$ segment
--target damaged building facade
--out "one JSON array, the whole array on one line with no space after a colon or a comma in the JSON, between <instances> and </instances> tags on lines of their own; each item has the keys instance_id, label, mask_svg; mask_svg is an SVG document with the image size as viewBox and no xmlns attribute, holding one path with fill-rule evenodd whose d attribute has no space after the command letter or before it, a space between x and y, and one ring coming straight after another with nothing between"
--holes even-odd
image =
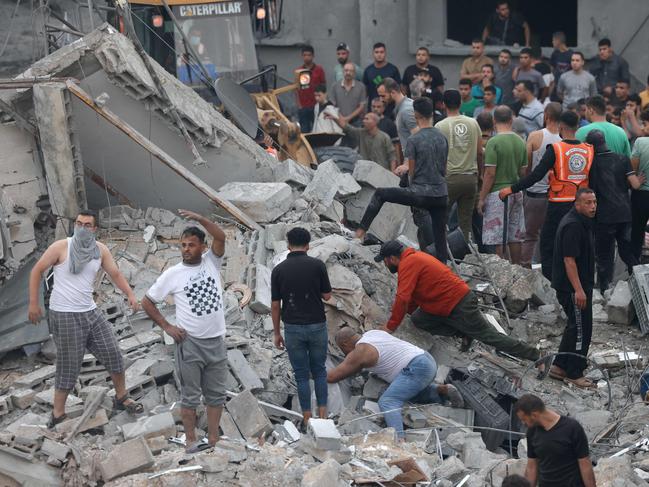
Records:
<instances>
[{"instance_id":1,"label":"damaged building facade","mask_svg":"<svg viewBox=\"0 0 649 487\"><path fill-rule=\"evenodd\" d=\"M360 244L341 220L357 224L375 189L399 184L395 176L372 161L357 161L352 172L343 172L332 159L310 169L291 160L276 161L198 95L152 63L165 91L161 91L130 41L106 25L83 38L46 57L2 86L0 139L8 149L1 154L0 213L2 284L0 291L0 485L131 486L139 485L284 486L378 485L499 486L506 474L523 473L526 461L524 429L512 413L512 404L526 391L541 396L551 408L580 420L587 432L599 486L646 486L649 475L649 411L637 395L648 352L637 326L630 285L621 280L610 296L595 295L595 329L588 377L599 387L586 391L534 375L533 364L498 355L480 344L461 354L456 338L430 336L405 320L395 335L430 351L440 365L436 381L455 384L465 398L465 410L441 405L407 405L404 411L406 442L398 442L379 414L377 401L387 384L365 373L329 387L330 418L316 420L304 434L295 426L302 421L287 352L272 347L270 272L287 253L285 233L297 225L308 229L313 237L309 254L327 264L333 298L325 304L330 338L344 324L362 332L386 324L396 287L396 277L374 260L377 248ZM78 209L87 207L100 210L100 239L105 242L139 300L162 271L180 261L179 236L187 224L177 214L178 207L212 215L228 234L223 270L229 396L221 423L223 437L214 449L195 455L184 454L177 379L174 373L173 340L142 313L127 313L124 298L103 274L97 281L97 303L112 324L127 362L127 389L147 410L140 418L113 411L109 372L91 355L85 356L77 386L66 402L69 419L50 431L44 426L52 409L55 350L45 323L35 326L27 323L27 278L35 257L54 239L65 236ZM470 253L454 267L479 296L482 310L497 329L551 352L557 349L565 321L548 282L537 272L512 265L498 257ZM398 239L415 246L416 231L409 208L387 204L369 230L381 240ZM336 366L344 356L330 340L327 367ZM160 309L173 322L175 310L171 301ZM206 412L199 410L198 428L206 429ZM188 143L178 119L194 145Z\"/></svg>"}]
</instances>

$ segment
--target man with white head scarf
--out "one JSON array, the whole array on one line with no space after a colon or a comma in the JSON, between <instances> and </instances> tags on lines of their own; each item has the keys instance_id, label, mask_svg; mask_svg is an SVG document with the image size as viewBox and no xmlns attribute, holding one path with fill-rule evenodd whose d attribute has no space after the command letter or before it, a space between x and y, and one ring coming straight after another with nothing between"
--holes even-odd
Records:
<instances>
[{"instance_id":1,"label":"man with white head scarf","mask_svg":"<svg viewBox=\"0 0 649 487\"><path fill-rule=\"evenodd\" d=\"M38 303L38 289L45 271L53 267L54 283L49 305L48 320L57 351L55 382L54 405L48 428L53 428L66 419L65 404L67 397L76 384L86 349L96 356L110 374L115 388L114 407L135 414L143 412L143 406L129 397L125 385L124 363L112 326L98 309L93 299L93 289L96 276L101 267L116 285L127 297L132 311L138 310L138 302L127 281L119 270L107 246L95 240L97 225L97 215L94 211L82 210L76 218L73 236L53 243L44 253L31 271L29 285L29 319L36 325L44 315Z\"/></svg>"}]
</instances>

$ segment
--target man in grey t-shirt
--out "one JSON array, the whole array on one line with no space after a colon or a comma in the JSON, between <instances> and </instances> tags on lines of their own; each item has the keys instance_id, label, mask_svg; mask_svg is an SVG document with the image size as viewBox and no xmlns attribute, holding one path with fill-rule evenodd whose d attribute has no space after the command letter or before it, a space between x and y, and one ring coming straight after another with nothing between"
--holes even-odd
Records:
<instances>
[{"instance_id":1,"label":"man in grey t-shirt","mask_svg":"<svg viewBox=\"0 0 649 487\"><path fill-rule=\"evenodd\" d=\"M377 188L365 212L356 233L357 237L363 239L372 222L381 209L384 203L388 202L411 206L426 211L426 215L417 223L421 232L420 245L422 249L427 249L433 241L435 245L435 257L445 263L447 259L446 232L447 187L445 177L448 152L448 142L441 132L433 127L432 120L434 108L430 98L420 97L412 103L419 131L408 139L406 149L407 163L396 168L395 172L399 177L408 174L409 186L404 188Z\"/></svg>"},{"instance_id":2,"label":"man in grey t-shirt","mask_svg":"<svg viewBox=\"0 0 649 487\"><path fill-rule=\"evenodd\" d=\"M530 81L533 86L532 92L538 99L543 100L547 95L548 89L542 74L532 66L532 50L529 48L524 48L520 50L519 59L519 66L514 71L513 78L516 84L522 81Z\"/></svg>"},{"instance_id":3,"label":"man in grey t-shirt","mask_svg":"<svg viewBox=\"0 0 649 487\"><path fill-rule=\"evenodd\" d=\"M406 144L408 138L418 130L413 108L413 100L405 96L401 91L399 83L391 78L385 78L377 90L378 94L387 106L390 102L394 102L395 106L396 125L404 161L407 159Z\"/></svg>"},{"instance_id":4,"label":"man in grey t-shirt","mask_svg":"<svg viewBox=\"0 0 649 487\"><path fill-rule=\"evenodd\" d=\"M532 132L543 128L544 120L544 107L533 94L533 84L529 81L517 81L514 92L517 99L522 102L522 106L518 114L518 118L523 120L525 127L525 138Z\"/></svg>"},{"instance_id":5,"label":"man in grey t-shirt","mask_svg":"<svg viewBox=\"0 0 649 487\"><path fill-rule=\"evenodd\" d=\"M572 54L571 59L571 70L562 74L558 81L557 90L557 94L562 100L563 108L567 109L570 104L597 94L597 85L595 77L590 73L584 70L585 59L583 53L577 51Z\"/></svg>"}]
</instances>

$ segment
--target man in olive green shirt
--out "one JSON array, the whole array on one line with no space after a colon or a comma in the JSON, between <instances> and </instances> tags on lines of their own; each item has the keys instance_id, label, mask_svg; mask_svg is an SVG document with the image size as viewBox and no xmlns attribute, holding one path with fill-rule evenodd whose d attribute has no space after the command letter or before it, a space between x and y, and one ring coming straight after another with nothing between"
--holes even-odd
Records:
<instances>
[{"instance_id":1,"label":"man in olive green shirt","mask_svg":"<svg viewBox=\"0 0 649 487\"><path fill-rule=\"evenodd\" d=\"M601 95L596 95L587 99L586 104L586 117L590 123L579 129L576 134L577 139L584 143L588 134L591 130L599 130L603 132L605 136L606 144L611 151L631 158L631 150L629 141L626 134L622 128L607 121L606 118L606 103L604 99Z\"/></svg>"},{"instance_id":2,"label":"man in olive green shirt","mask_svg":"<svg viewBox=\"0 0 649 487\"><path fill-rule=\"evenodd\" d=\"M363 119L363 128L359 128L349 125L345 119L341 117L337 118L330 116L343 130L347 134L358 144L358 151L362 159L373 161L377 163L390 171L394 171L397 165L396 154L394 146L389 136L385 133L378 129L379 117L374 112L366 113Z\"/></svg>"},{"instance_id":3,"label":"man in olive green shirt","mask_svg":"<svg viewBox=\"0 0 649 487\"><path fill-rule=\"evenodd\" d=\"M500 106L495 109L493 114L497 135L490 139L485 148L484 161L485 168L482 187L477 208L483 216L483 245L496 245L496 252L501 258L505 258L505 248L502 246L506 230L506 243L509 250L509 259L512 263L519 264L521 259L521 245L525 237L525 224L522 193L513 194L508 197L506 219L504 203L498 197L499 190L513 184L518 180L523 168L527 166L527 151L525 143L522 138L512 132L513 113L508 106ZM503 226L507 219L507 229Z\"/></svg>"},{"instance_id":4,"label":"man in olive green shirt","mask_svg":"<svg viewBox=\"0 0 649 487\"><path fill-rule=\"evenodd\" d=\"M458 221L466 241L468 242L472 224L472 216L477 190L479 167L482 161L482 141L480 127L475 119L460 114L461 96L458 90L448 90L444 92L443 98L447 113L447 117L435 125L447 139L449 148L447 160L446 177L448 192L448 210L457 202Z\"/></svg>"}]
</instances>

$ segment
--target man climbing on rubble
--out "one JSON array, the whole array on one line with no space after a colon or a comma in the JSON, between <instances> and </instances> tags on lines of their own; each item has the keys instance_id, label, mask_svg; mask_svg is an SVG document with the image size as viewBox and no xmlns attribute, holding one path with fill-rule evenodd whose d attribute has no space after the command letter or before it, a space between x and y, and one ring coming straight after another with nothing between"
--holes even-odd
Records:
<instances>
[{"instance_id":1,"label":"man climbing on rubble","mask_svg":"<svg viewBox=\"0 0 649 487\"><path fill-rule=\"evenodd\" d=\"M76 218L73 237L56 241L48 248L32 269L29 282L29 320L36 325L42 317L42 311L38 303L38 289L44 272L53 267L54 284L50 300L48 318L50 328L57 351L53 410L47 426L51 429L66 419L65 404L69 393L76 385L86 348L101 362L110 374L115 388L114 408L134 414L143 413L143 406L129 397L125 385L125 366L112 326L98 309L93 299L93 287L99 268L103 269L113 282L127 297L130 306L133 311L138 310L138 302L128 283L118 268L108 248L102 243L96 241L97 213L83 209Z\"/></svg>"},{"instance_id":2,"label":"man climbing on rubble","mask_svg":"<svg viewBox=\"0 0 649 487\"><path fill-rule=\"evenodd\" d=\"M536 361L540 358L539 350L527 344L500 333L484 318L478 307L477 297L463 280L452 272L448 267L430 255L412 248L406 248L398 241L388 241L382 245L374 261L381 262L393 273L398 273L397 291L390 319L382 330L392 333L399 327L406 313L410 313L413 324L417 327L434 335L451 336L460 336L462 340L462 351L468 351L472 341L476 339L499 350L521 358ZM544 367L543 360L536 367Z\"/></svg>"},{"instance_id":3,"label":"man climbing on rubble","mask_svg":"<svg viewBox=\"0 0 649 487\"><path fill-rule=\"evenodd\" d=\"M596 387L593 382L585 377L583 373L587 365L586 361L592 334L592 295L594 284L595 261L593 221L597 208L597 200L594 191L589 188L580 188L576 193L574 206L562 219L556 232L552 274L552 287L556 290L557 298L568 318L559 348L559 353L566 352L557 356L549 372L550 377L567 382L582 388L591 388Z\"/></svg>"},{"instance_id":4,"label":"man climbing on rubble","mask_svg":"<svg viewBox=\"0 0 649 487\"><path fill-rule=\"evenodd\" d=\"M356 237L363 240L374 219L380 211L384 203L395 203L425 210L430 216L430 220L426 219L422 229L422 240L426 248L434 241L436 256L444 263L447 259L446 228L446 214L448 194L445 176L448 152L448 143L443 134L432 125L433 105L430 99L422 97L412 102L419 131L407 139L405 155L407 162L396 168L395 173L399 176L408 175L408 187L377 188L367 207L356 232Z\"/></svg>"},{"instance_id":5,"label":"man climbing on rubble","mask_svg":"<svg viewBox=\"0 0 649 487\"><path fill-rule=\"evenodd\" d=\"M531 394L525 394L514 404L514 411L520 420L527 428L527 463L525 475L531 486L548 487L596 487L596 482L592 464L589 455L589 446L587 437L583 428L575 419L560 415L556 412L547 408L540 398Z\"/></svg>"},{"instance_id":6,"label":"man climbing on rubble","mask_svg":"<svg viewBox=\"0 0 649 487\"><path fill-rule=\"evenodd\" d=\"M327 374L325 364L328 346L327 326L323 300L328 301L331 297L331 287L326 267L323 262L307 255L311 236L306 229L298 227L290 230L286 235L290 252L285 260L274 268L271 275L271 311L274 330L274 344L278 349L286 348L295 376L299 401L305 425L312 416L311 405L311 392L309 378L313 378L319 418L326 418L328 391L326 380ZM280 329L280 317L284 324L284 337L282 337Z\"/></svg>"},{"instance_id":7,"label":"man climbing on rubble","mask_svg":"<svg viewBox=\"0 0 649 487\"><path fill-rule=\"evenodd\" d=\"M450 402L452 407L464 407L463 397L453 385L433 384L437 371L437 365L433 357L426 351L408 342L394 337L382 330L369 330L361 336L349 327L342 327L335 336L336 343L346 357L343 362L327 373L327 382L336 383L365 369L375 374L390 385L378 400L379 409L383 412L386 425L395 429L398 437L404 439L402 408L406 401L422 404Z\"/></svg>"},{"instance_id":8,"label":"man climbing on rubble","mask_svg":"<svg viewBox=\"0 0 649 487\"><path fill-rule=\"evenodd\" d=\"M151 319L176 341L175 357L176 372L180 382L181 396L181 413L186 439L186 453L194 453L214 445L219 440L219 423L226 398L227 360L227 351L224 339L226 331L221 282L219 274L225 250L226 235L217 224L202 216L188 210L179 210L179 214L184 218L195 221L205 228L212 238L211 246L208 250L204 231L195 226L186 227L181 236L182 262L165 270L147 292L142 302L143 308ZM201 401L201 394L206 405L208 432L207 444L196 439L196 410ZM155 306L168 296L173 296L176 309L176 325L170 324Z\"/></svg>"}]
</instances>

